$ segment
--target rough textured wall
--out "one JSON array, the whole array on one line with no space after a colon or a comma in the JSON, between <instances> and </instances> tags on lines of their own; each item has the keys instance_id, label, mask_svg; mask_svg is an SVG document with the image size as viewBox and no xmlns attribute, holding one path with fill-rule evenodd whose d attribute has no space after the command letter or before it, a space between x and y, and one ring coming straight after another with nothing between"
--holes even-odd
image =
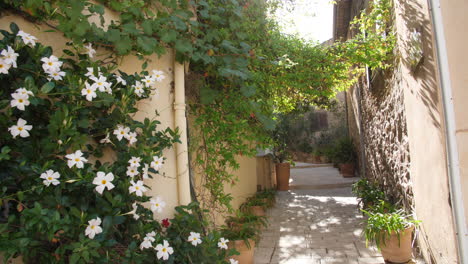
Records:
<instances>
[{"instance_id":1,"label":"rough textured wall","mask_svg":"<svg viewBox=\"0 0 468 264\"><path fill-rule=\"evenodd\" d=\"M401 202L410 212L413 204L413 195L410 178L410 160L403 92L400 84L401 80L401 76L396 69L394 73L394 78L390 79L384 86L380 87L375 82L370 88L366 85L359 85L362 98L361 102L362 106L363 133L365 146L366 172L366 176L377 180L386 192L387 196L395 202Z\"/></svg>"}]
</instances>

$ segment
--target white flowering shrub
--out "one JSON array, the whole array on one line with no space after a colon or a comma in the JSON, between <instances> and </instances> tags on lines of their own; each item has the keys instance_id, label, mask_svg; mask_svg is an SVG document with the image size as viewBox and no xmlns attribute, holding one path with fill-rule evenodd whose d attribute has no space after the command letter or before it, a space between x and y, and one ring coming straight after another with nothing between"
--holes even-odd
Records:
<instances>
[{"instance_id":1,"label":"white flowering shrub","mask_svg":"<svg viewBox=\"0 0 468 264\"><path fill-rule=\"evenodd\" d=\"M156 220L166 205L163 197L146 197L145 180L158 173L164 165L163 150L171 147L178 139L178 133L168 128L159 129L157 120L145 119L142 123L131 118L137 110L135 106L138 101L154 94L164 76L163 72L157 70L130 75L120 72L116 74L111 72L112 68L97 60L90 60L95 54L91 44L80 48L69 42L70 50L64 50L64 56L58 57L51 48L40 44L40 40L10 24L10 31L0 30L3 38L0 42L0 131L2 131L0 161L0 251L6 259L21 255L26 263L189 263L190 254L200 254L193 259L203 257L194 247L205 248L211 263L225 263L226 251L217 247L218 233L205 233L202 222L182 208L178 208L177 219L182 212L186 220L172 221L185 225L179 228L177 224L170 226L170 220L163 226ZM190 213L198 208L196 204L190 206ZM147 202L152 205L147 209L141 205ZM198 235L187 238L195 231ZM187 217L193 220L188 226ZM165 227L172 228L170 234Z\"/></svg>"}]
</instances>

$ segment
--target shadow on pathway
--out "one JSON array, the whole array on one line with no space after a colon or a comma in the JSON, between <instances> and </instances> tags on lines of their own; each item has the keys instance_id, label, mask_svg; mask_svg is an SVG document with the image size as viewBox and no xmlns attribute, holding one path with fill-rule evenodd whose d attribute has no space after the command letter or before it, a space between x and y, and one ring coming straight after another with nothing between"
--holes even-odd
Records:
<instances>
[{"instance_id":1,"label":"shadow on pathway","mask_svg":"<svg viewBox=\"0 0 468 264\"><path fill-rule=\"evenodd\" d=\"M365 248L365 240L361 234L362 216L357 209L357 201L351 192L351 185L358 178L344 178L340 176L337 170L331 167L306 167L302 166L291 169L291 177L290 190L286 192L278 192L276 206L268 211L269 227L263 231L261 240L255 252L255 264L262 264L291 263L298 264L319 264L334 263L345 264L349 263L376 264L385 263L378 251L374 248Z\"/></svg>"}]
</instances>

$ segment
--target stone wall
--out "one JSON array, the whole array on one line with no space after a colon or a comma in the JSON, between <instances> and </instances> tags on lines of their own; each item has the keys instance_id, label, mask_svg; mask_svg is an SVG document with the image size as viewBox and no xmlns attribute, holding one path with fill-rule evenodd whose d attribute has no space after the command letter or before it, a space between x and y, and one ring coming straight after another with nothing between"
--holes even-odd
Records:
<instances>
[{"instance_id":1,"label":"stone wall","mask_svg":"<svg viewBox=\"0 0 468 264\"><path fill-rule=\"evenodd\" d=\"M410 177L410 159L406 120L403 93L401 83L401 75L399 70L394 70L389 80L385 80L383 87L375 87L378 85L360 85L358 88L362 97L361 104L362 114L362 130L364 142L365 164L366 174L368 178L375 179L384 189L388 198L394 202L403 205L408 211L412 211L413 199L413 195ZM386 78L382 76L380 78Z\"/></svg>"}]
</instances>

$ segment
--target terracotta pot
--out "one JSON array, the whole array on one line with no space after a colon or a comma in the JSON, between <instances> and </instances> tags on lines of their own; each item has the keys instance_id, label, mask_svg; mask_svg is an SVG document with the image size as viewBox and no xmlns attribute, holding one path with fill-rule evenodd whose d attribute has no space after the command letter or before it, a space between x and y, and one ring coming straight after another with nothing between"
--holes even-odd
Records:
<instances>
[{"instance_id":1,"label":"terracotta pot","mask_svg":"<svg viewBox=\"0 0 468 264\"><path fill-rule=\"evenodd\" d=\"M281 191L285 191L289 190L290 167L290 163L279 163L275 164L276 170L277 189Z\"/></svg>"},{"instance_id":2,"label":"terracotta pot","mask_svg":"<svg viewBox=\"0 0 468 264\"><path fill-rule=\"evenodd\" d=\"M346 163L344 164L340 164L340 173L341 173L343 177L352 177L356 176L354 174L355 167L354 169L354 163Z\"/></svg>"},{"instance_id":3,"label":"terracotta pot","mask_svg":"<svg viewBox=\"0 0 468 264\"><path fill-rule=\"evenodd\" d=\"M405 263L412 259L412 233L415 227L410 227L400 233L400 239L398 239L398 234L393 232L385 241L385 245L380 245L382 255L385 261L388 261L394 263Z\"/></svg>"},{"instance_id":4,"label":"terracotta pot","mask_svg":"<svg viewBox=\"0 0 468 264\"><path fill-rule=\"evenodd\" d=\"M250 212L251 213L256 216L265 216L265 211L263 207L261 206L250 206L249 210Z\"/></svg>"},{"instance_id":5,"label":"terracotta pot","mask_svg":"<svg viewBox=\"0 0 468 264\"><path fill-rule=\"evenodd\" d=\"M320 159L321 163L328 163L329 159L328 161L328 157L324 156L320 156Z\"/></svg>"},{"instance_id":6,"label":"terracotta pot","mask_svg":"<svg viewBox=\"0 0 468 264\"><path fill-rule=\"evenodd\" d=\"M228 242L228 245L229 249L235 248L240 254L241 255L233 255L228 258L232 258L236 260L241 264L254 264L254 254L255 242L251 239L249 239L250 248L248 247L247 246L243 240L237 240Z\"/></svg>"}]
</instances>

